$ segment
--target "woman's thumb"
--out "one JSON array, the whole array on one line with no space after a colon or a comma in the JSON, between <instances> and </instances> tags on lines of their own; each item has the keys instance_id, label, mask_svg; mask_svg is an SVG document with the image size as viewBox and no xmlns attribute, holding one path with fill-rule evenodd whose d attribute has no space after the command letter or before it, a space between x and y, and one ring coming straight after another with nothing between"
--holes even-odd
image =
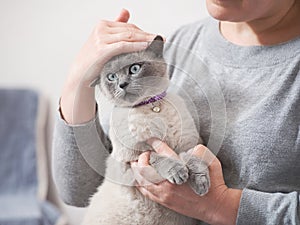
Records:
<instances>
[{"instance_id":1,"label":"woman's thumb","mask_svg":"<svg viewBox=\"0 0 300 225\"><path fill-rule=\"evenodd\" d=\"M130 17L130 14L128 10L124 9L122 9L119 15L116 20L116 22L122 22L127 23Z\"/></svg>"},{"instance_id":2,"label":"woman's thumb","mask_svg":"<svg viewBox=\"0 0 300 225\"><path fill-rule=\"evenodd\" d=\"M151 139L147 140L147 144L149 144L154 150L156 152L161 155L169 157L177 157L177 154L165 143L158 139L154 138L149 138Z\"/></svg>"}]
</instances>

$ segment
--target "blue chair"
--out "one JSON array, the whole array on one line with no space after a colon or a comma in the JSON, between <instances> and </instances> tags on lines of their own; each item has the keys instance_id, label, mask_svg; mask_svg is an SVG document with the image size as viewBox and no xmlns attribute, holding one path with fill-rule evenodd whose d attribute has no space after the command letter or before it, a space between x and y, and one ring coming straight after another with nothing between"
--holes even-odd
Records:
<instances>
[{"instance_id":1,"label":"blue chair","mask_svg":"<svg viewBox=\"0 0 300 225\"><path fill-rule=\"evenodd\" d=\"M57 208L47 200L48 186L48 178L49 176L47 162L47 156L45 140L46 136L46 123L47 111L42 99L37 92L30 90L24 90L0 89L0 225L48 225L61 224L61 214Z\"/></svg>"}]
</instances>

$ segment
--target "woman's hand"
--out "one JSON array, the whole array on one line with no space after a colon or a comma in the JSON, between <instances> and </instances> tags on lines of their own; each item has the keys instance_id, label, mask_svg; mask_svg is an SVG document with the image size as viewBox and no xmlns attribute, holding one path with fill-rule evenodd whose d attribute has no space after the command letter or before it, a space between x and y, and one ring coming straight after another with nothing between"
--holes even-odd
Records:
<instances>
[{"instance_id":1,"label":"woman's hand","mask_svg":"<svg viewBox=\"0 0 300 225\"><path fill-rule=\"evenodd\" d=\"M235 224L241 194L241 190L230 189L225 184L222 172L221 162L203 145L198 145L190 153L203 159L209 165L209 169L211 182L211 186L208 193L202 197L196 194L187 184L179 185L174 185L167 181L164 181L157 184L149 182L146 177L143 177L143 174L139 173L138 179L139 186L137 187L142 194L150 199L171 209L177 212L206 222L212 224ZM164 143L158 140L156 140L151 143L157 153L168 156L174 156L175 152ZM148 159L149 161L149 151L140 156L138 162L131 164L135 172L143 171L143 167L149 168Z\"/></svg>"},{"instance_id":2,"label":"woman's hand","mask_svg":"<svg viewBox=\"0 0 300 225\"><path fill-rule=\"evenodd\" d=\"M156 35L147 33L143 31L133 24L127 23L129 19L130 15L127 10L123 9L118 17L115 21L110 21L102 20L96 25L88 39L80 51L73 64L69 77L72 81L80 82L87 86L98 76L103 66L108 60L114 56L125 53L143 50L147 47L148 42L152 41Z\"/></svg>"},{"instance_id":3,"label":"woman's hand","mask_svg":"<svg viewBox=\"0 0 300 225\"><path fill-rule=\"evenodd\" d=\"M153 40L156 35L147 33L143 31L136 26L127 22L130 16L128 11L123 9L118 17L115 21L100 21L93 30L87 41L83 46L71 67L68 77L63 90L61 101L61 106L63 115L66 121L73 124L86 122L95 117L95 109L94 88L90 87L91 82L96 79L104 65L108 60L114 56L125 53L143 50L147 47L147 43Z\"/></svg>"}]
</instances>

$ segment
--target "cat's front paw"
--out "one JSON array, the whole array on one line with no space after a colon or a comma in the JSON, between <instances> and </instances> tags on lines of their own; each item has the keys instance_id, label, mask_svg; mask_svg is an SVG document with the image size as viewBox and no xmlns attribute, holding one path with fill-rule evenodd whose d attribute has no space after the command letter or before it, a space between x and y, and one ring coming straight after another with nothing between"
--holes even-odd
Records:
<instances>
[{"instance_id":1,"label":"cat's front paw","mask_svg":"<svg viewBox=\"0 0 300 225\"><path fill-rule=\"evenodd\" d=\"M182 161L177 159L167 157L159 155L156 153L151 153L150 159L150 163L162 177L166 179L170 182L176 184L181 184L185 183L188 179L189 177L189 173L188 169Z\"/></svg>"},{"instance_id":2,"label":"cat's front paw","mask_svg":"<svg viewBox=\"0 0 300 225\"><path fill-rule=\"evenodd\" d=\"M208 173L209 172L205 173L199 173L201 174L194 173L190 173L189 179L188 183L195 193L201 196L205 195L208 191L210 186L210 179Z\"/></svg>"},{"instance_id":3,"label":"cat's front paw","mask_svg":"<svg viewBox=\"0 0 300 225\"><path fill-rule=\"evenodd\" d=\"M172 167L173 168L170 168L168 172L169 174L167 178L166 179L170 182L174 184L181 184L185 183L188 179L189 177L189 173L188 169L181 161L177 161Z\"/></svg>"},{"instance_id":4,"label":"cat's front paw","mask_svg":"<svg viewBox=\"0 0 300 225\"><path fill-rule=\"evenodd\" d=\"M202 160L196 156L189 154L184 152L180 154L180 156L185 163L188 168L189 172L189 178L188 182L190 186L194 191L196 193L200 195L204 195L208 192L210 185L210 180L208 168L207 164Z\"/></svg>"}]
</instances>

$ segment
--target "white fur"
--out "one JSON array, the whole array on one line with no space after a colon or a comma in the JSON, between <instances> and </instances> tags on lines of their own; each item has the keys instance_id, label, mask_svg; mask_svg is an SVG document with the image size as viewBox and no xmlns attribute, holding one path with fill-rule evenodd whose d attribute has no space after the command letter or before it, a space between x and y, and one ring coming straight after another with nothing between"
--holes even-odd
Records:
<instances>
[{"instance_id":1,"label":"white fur","mask_svg":"<svg viewBox=\"0 0 300 225\"><path fill-rule=\"evenodd\" d=\"M196 220L187 217L179 214L156 203L142 196L134 186L134 177L128 163L129 161L136 160L141 152L149 150L150 146L146 145L145 141L152 137L155 137L163 140L173 149L178 153L189 150L199 143L199 136L193 120L186 107L183 100L176 95L168 93L166 97L158 102L154 102L154 106L159 104L161 110L158 114L152 111L153 104L149 104L134 108L115 108L112 114L109 133L113 146L113 151L107 162L107 167L105 179L95 195L91 199L90 205L83 223L85 225L192 225L197 224Z\"/></svg>"}]
</instances>

